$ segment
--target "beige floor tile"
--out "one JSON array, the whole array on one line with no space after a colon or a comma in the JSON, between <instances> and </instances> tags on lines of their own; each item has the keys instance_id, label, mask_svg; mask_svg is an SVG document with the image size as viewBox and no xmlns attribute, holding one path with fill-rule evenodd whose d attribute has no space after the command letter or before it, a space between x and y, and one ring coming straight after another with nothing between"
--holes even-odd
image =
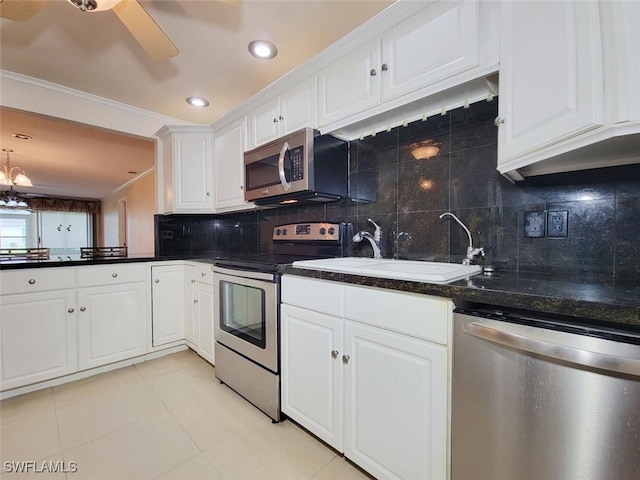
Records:
<instances>
[{"instance_id":1,"label":"beige floor tile","mask_svg":"<svg viewBox=\"0 0 640 480\"><path fill-rule=\"evenodd\" d=\"M202 450L209 448L220 443L252 425L268 417L262 412L227 387L222 385L221 388L209 395L203 396L174 408L170 410L189 435Z\"/></svg>"},{"instance_id":2,"label":"beige floor tile","mask_svg":"<svg viewBox=\"0 0 640 480\"><path fill-rule=\"evenodd\" d=\"M153 479L171 470L198 455L200 451L169 412L164 412L129 426L73 449L64 452L66 461L73 460L77 462L78 470L73 476L72 480L114 480L142 480Z\"/></svg>"},{"instance_id":3,"label":"beige floor tile","mask_svg":"<svg viewBox=\"0 0 640 480\"><path fill-rule=\"evenodd\" d=\"M28 418L34 414L42 413L54 410L54 404L52 391L51 387L38 391L0 401L0 422L2 424Z\"/></svg>"},{"instance_id":4,"label":"beige floor tile","mask_svg":"<svg viewBox=\"0 0 640 480\"><path fill-rule=\"evenodd\" d=\"M335 457L335 453L296 426L287 421L276 424L272 424L270 419L266 419L244 430L228 440L206 451L207 456L222 474L226 480L269 479L287 480L292 479L302 480L309 479L323 468Z\"/></svg>"},{"instance_id":5,"label":"beige floor tile","mask_svg":"<svg viewBox=\"0 0 640 480\"><path fill-rule=\"evenodd\" d=\"M135 364L134 367L137 371L144 379L148 380L158 376L165 375L173 371L183 369L185 361L189 361L188 357L196 354L188 350L173 354L147 361Z\"/></svg>"},{"instance_id":6,"label":"beige floor tile","mask_svg":"<svg viewBox=\"0 0 640 480\"><path fill-rule=\"evenodd\" d=\"M61 442L63 450L67 450L152 416L167 409L153 391L149 385L144 382L114 387L110 392L100 396L91 396L85 400L81 400L62 408L57 408L57 415Z\"/></svg>"},{"instance_id":7,"label":"beige floor tile","mask_svg":"<svg viewBox=\"0 0 640 480\"><path fill-rule=\"evenodd\" d=\"M156 480L225 480L222 476L209 461L204 454L201 454L196 457L191 459L157 478Z\"/></svg>"},{"instance_id":8,"label":"beige floor tile","mask_svg":"<svg viewBox=\"0 0 640 480\"><path fill-rule=\"evenodd\" d=\"M107 395L115 388L138 383L143 383L144 380L133 366L129 366L100 374L59 386L53 387L53 395L56 408L60 408L68 406L80 401L85 401L91 398Z\"/></svg>"},{"instance_id":9,"label":"beige floor tile","mask_svg":"<svg viewBox=\"0 0 640 480\"><path fill-rule=\"evenodd\" d=\"M16 461L7 466L3 464L3 468L0 472L0 479L5 480L67 480L66 472L72 473L73 466L63 461L61 453L45 459L27 464L18 465Z\"/></svg>"},{"instance_id":10,"label":"beige floor tile","mask_svg":"<svg viewBox=\"0 0 640 480\"><path fill-rule=\"evenodd\" d=\"M336 456L331 462L322 469L319 473L312 477L313 480L370 480L374 478L366 474L351 464L342 457Z\"/></svg>"},{"instance_id":11,"label":"beige floor tile","mask_svg":"<svg viewBox=\"0 0 640 480\"><path fill-rule=\"evenodd\" d=\"M201 396L210 394L219 389L224 388L215 377L213 368L210 368L210 376L198 375L195 367L191 368L184 368L173 371L165 375L157 376L148 380L149 384L168 408L172 408L179 405L195 399Z\"/></svg>"},{"instance_id":12,"label":"beige floor tile","mask_svg":"<svg viewBox=\"0 0 640 480\"><path fill-rule=\"evenodd\" d=\"M56 413L53 409L45 412L37 414L2 425L0 432L1 458L2 462L9 461L30 460L35 461L44 459L56 454L61 451L56 420Z\"/></svg>"}]
</instances>

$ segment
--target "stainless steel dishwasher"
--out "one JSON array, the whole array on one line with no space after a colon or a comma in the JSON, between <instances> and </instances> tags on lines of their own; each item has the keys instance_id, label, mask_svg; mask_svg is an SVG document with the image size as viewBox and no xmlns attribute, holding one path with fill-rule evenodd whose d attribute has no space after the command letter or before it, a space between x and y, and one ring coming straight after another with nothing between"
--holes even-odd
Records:
<instances>
[{"instance_id":1,"label":"stainless steel dishwasher","mask_svg":"<svg viewBox=\"0 0 640 480\"><path fill-rule=\"evenodd\" d=\"M513 311L476 305L456 309L454 317L452 409L452 480L628 480L640 478L640 332L597 327L560 317L544 318L531 312Z\"/></svg>"}]
</instances>

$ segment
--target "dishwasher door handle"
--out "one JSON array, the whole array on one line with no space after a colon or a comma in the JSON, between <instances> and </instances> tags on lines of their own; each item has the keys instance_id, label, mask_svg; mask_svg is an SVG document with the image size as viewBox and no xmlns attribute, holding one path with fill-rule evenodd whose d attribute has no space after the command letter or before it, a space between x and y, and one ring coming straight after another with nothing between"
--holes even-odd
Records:
<instances>
[{"instance_id":1,"label":"dishwasher door handle","mask_svg":"<svg viewBox=\"0 0 640 480\"><path fill-rule=\"evenodd\" d=\"M534 338L537 327L524 327L530 329L532 334L523 335L516 326L505 322L489 321L474 321L463 324L463 331L475 337L516 349L580 365L623 374L627 374L640 377L640 358L632 358L606 353L597 352L585 349L572 347L566 344L566 334L552 330L544 329L546 339ZM549 338L555 335L556 338L549 342Z\"/></svg>"}]
</instances>

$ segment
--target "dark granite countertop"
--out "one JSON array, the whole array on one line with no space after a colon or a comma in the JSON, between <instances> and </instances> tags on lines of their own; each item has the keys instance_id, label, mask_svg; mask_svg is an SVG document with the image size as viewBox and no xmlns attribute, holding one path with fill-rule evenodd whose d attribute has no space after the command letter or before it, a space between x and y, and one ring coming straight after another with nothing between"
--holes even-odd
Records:
<instances>
[{"instance_id":1,"label":"dark granite countertop","mask_svg":"<svg viewBox=\"0 0 640 480\"><path fill-rule=\"evenodd\" d=\"M124 257L109 257L90 259L84 259L62 260L57 259L41 260L6 260L0 261L0 270L11 270L33 268L40 268L63 267L74 266L97 265L125 263L132 263L158 261L165 261L188 260L206 262L212 262L212 258L188 258L183 255L158 257L151 253L146 254L137 254Z\"/></svg>"},{"instance_id":2,"label":"dark granite countertop","mask_svg":"<svg viewBox=\"0 0 640 480\"><path fill-rule=\"evenodd\" d=\"M471 302L533 311L547 314L562 315L605 325L614 325L640 331L640 282L619 283L593 278L579 278L529 273L501 272L490 275L479 275L463 280L443 285L325 272L296 268L290 265L279 267L282 273L368 286L451 298L458 306L464 302Z\"/></svg>"}]
</instances>

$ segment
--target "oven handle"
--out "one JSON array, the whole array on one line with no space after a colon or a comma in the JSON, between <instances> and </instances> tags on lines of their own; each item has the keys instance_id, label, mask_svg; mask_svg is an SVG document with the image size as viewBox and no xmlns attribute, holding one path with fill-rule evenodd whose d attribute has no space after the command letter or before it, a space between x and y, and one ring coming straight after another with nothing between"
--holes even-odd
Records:
<instances>
[{"instance_id":1,"label":"oven handle","mask_svg":"<svg viewBox=\"0 0 640 480\"><path fill-rule=\"evenodd\" d=\"M287 181L285 173L284 164L285 153L290 149L288 142L285 142L280 152L278 163L278 170L280 181L283 187L285 192L289 191L290 187L291 187L291 183Z\"/></svg>"},{"instance_id":2,"label":"oven handle","mask_svg":"<svg viewBox=\"0 0 640 480\"><path fill-rule=\"evenodd\" d=\"M267 281L275 283L275 274L271 273L249 271L241 269L234 269L226 268L214 265L212 268L214 273L216 273L233 276L241 278L247 278L251 279Z\"/></svg>"}]
</instances>

